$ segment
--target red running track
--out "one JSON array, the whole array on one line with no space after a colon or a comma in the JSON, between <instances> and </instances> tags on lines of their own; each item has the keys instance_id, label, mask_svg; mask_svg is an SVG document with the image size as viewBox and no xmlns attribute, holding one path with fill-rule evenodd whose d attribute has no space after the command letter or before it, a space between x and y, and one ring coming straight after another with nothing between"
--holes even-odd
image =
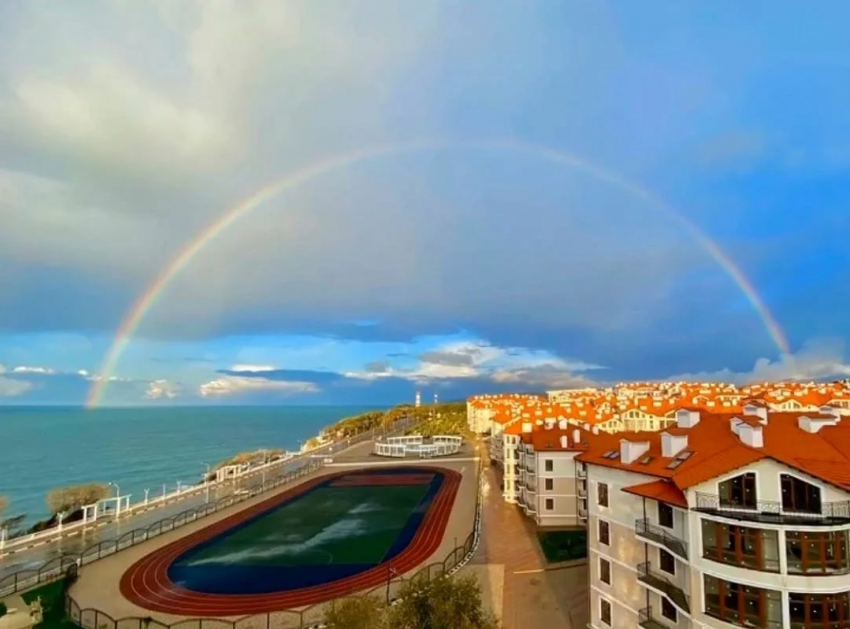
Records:
<instances>
[{"instance_id":1,"label":"red running track","mask_svg":"<svg viewBox=\"0 0 850 629\"><path fill-rule=\"evenodd\" d=\"M381 563L357 575L319 585L292 590L262 594L225 595L196 592L174 584L167 575L168 568L175 559L194 546L214 537L252 517L281 504L298 495L305 493L330 478L346 476L352 472L343 472L311 480L173 542L145 556L129 568L122 577L119 587L123 596L135 604L153 611L184 616L240 616L278 611L311 605L375 587L386 582L389 568L400 575L410 571L426 561L440 546L461 480L461 475L454 471L442 468L420 468L416 468L443 474L444 480L410 544L390 562Z\"/></svg>"}]
</instances>

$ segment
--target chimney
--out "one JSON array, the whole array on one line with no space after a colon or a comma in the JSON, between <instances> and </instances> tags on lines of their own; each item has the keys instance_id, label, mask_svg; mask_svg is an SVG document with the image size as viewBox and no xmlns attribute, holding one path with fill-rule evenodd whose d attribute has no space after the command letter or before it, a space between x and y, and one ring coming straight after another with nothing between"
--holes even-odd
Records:
<instances>
[{"instance_id":1,"label":"chimney","mask_svg":"<svg viewBox=\"0 0 850 629\"><path fill-rule=\"evenodd\" d=\"M746 423L741 423L738 427L737 433L741 442L745 445L755 448L763 448L763 429L761 425L754 426Z\"/></svg>"},{"instance_id":2,"label":"chimney","mask_svg":"<svg viewBox=\"0 0 850 629\"><path fill-rule=\"evenodd\" d=\"M686 449L688 445L688 435L674 435L667 432L662 432L661 436L662 456L668 458L674 457L682 451Z\"/></svg>"},{"instance_id":3,"label":"chimney","mask_svg":"<svg viewBox=\"0 0 850 629\"><path fill-rule=\"evenodd\" d=\"M572 435L573 439L573 443L577 445L581 442L581 435L580 430L576 428L576 429L573 430Z\"/></svg>"},{"instance_id":4,"label":"chimney","mask_svg":"<svg viewBox=\"0 0 850 629\"><path fill-rule=\"evenodd\" d=\"M626 439L620 439L620 458L623 463L632 463L646 453L649 449L649 442L631 442Z\"/></svg>"},{"instance_id":5,"label":"chimney","mask_svg":"<svg viewBox=\"0 0 850 629\"><path fill-rule=\"evenodd\" d=\"M525 433L531 433L532 431L533 425L529 422L523 422L522 427L522 432Z\"/></svg>"},{"instance_id":6,"label":"chimney","mask_svg":"<svg viewBox=\"0 0 850 629\"><path fill-rule=\"evenodd\" d=\"M561 435L560 438L560 444L561 448L566 449L568 446L568 439L567 435Z\"/></svg>"},{"instance_id":7,"label":"chimney","mask_svg":"<svg viewBox=\"0 0 850 629\"><path fill-rule=\"evenodd\" d=\"M589 431L591 428L589 423L585 422L583 425L584 430Z\"/></svg>"},{"instance_id":8,"label":"chimney","mask_svg":"<svg viewBox=\"0 0 850 629\"><path fill-rule=\"evenodd\" d=\"M568 423L566 419L560 419L558 423L559 429L564 430L568 427Z\"/></svg>"},{"instance_id":9,"label":"chimney","mask_svg":"<svg viewBox=\"0 0 850 629\"><path fill-rule=\"evenodd\" d=\"M597 435L599 434L599 427L595 425L591 429L592 434Z\"/></svg>"},{"instance_id":10,"label":"chimney","mask_svg":"<svg viewBox=\"0 0 850 629\"><path fill-rule=\"evenodd\" d=\"M555 420L550 418L547 418L544 422L546 431L547 430L552 430L555 424Z\"/></svg>"},{"instance_id":11,"label":"chimney","mask_svg":"<svg viewBox=\"0 0 850 629\"><path fill-rule=\"evenodd\" d=\"M678 427L683 428L693 428L700 420L700 413L698 410L684 409L677 410L676 418Z\"/></svg>"}]
</instances>

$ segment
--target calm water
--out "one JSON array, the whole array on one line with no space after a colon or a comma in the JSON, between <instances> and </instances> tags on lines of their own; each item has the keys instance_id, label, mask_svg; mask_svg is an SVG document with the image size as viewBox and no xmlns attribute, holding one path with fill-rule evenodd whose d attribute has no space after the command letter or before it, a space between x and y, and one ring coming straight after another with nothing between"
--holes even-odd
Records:
<instances>
[{"instance_id":1,"label":"calm water","mask_svg":"<svg viewBox=\"0 0 850 629\"><path fill-rule=\"evenodd\" d=\"M185 484L199 482L207 464L213 465L240 451L267 447L295 450L301 442L317 434L320 429L343 417L367 410L360 407L208 407L203 408L129 409L0 408L0 493L11 500L2 518L26 513L28 523L47 515L45 495L51 488L86 482L117 482L122 494L131 493L133 502L144 498L144 488L151 488L151 496L161 494L163 482L171 492L179 479Z\"/></svg>"}]
</instances>

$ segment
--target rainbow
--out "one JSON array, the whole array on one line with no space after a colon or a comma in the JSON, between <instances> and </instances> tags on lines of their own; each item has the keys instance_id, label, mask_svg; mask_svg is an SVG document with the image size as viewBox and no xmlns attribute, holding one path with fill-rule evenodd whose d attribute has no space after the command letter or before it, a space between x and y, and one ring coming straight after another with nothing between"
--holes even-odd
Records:
<instances>
[{"instance_id":1,"label":"rainbow","mask_svg":"<svg viewBox=\"0 0 850 629\"><path fill-rule=\"evenodd\" d=\"M327 174L362 162L393 155L445 150L507 151L521 153L576 170L629 194L676 222L710 255L735 283L760 317L768 334L785 359L791 356L790 346L775 318L752 284L736 264L709 235L663 200L643 188L575 155L543 146L512 140L486 140L482 141L434 141L381 145L323 159L268 184L234 206L206 227L171 259L133 304L119 325L111 345L87 395L85 406L94 409L100 404L120 357L143 320L173 279L209 244L232 225L269 200L288 190Z\"/></svg>"}]
</instances>

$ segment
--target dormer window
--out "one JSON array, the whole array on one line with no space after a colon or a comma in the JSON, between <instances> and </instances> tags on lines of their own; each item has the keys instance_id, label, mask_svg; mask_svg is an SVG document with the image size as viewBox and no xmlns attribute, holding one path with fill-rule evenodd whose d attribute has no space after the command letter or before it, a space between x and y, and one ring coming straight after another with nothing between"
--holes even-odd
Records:
<instances>
[{"instance_id":1,"label":"dormer window","mask_svg":"<svg viewBox=\"0 0 850 629\"><path fill-rule=\"evenodd\" d=\"M755 474L751 472L740 475L719 483L719 495L721 507L729 508L756 509L757 505L756 478Z\"/></svg>"},{"instance_id":2,"label":"dormer window","mask_svg":"<svg viewBox=\"0 0 850 629\"><path fill-rule=\"evenodd\" d=\"M782 508L784 512L791 513L812 513L817 514L821 513L821 493L820 488L796 477L786 474L780 474L782 501Z\"/></svg>"}]
</instances>

